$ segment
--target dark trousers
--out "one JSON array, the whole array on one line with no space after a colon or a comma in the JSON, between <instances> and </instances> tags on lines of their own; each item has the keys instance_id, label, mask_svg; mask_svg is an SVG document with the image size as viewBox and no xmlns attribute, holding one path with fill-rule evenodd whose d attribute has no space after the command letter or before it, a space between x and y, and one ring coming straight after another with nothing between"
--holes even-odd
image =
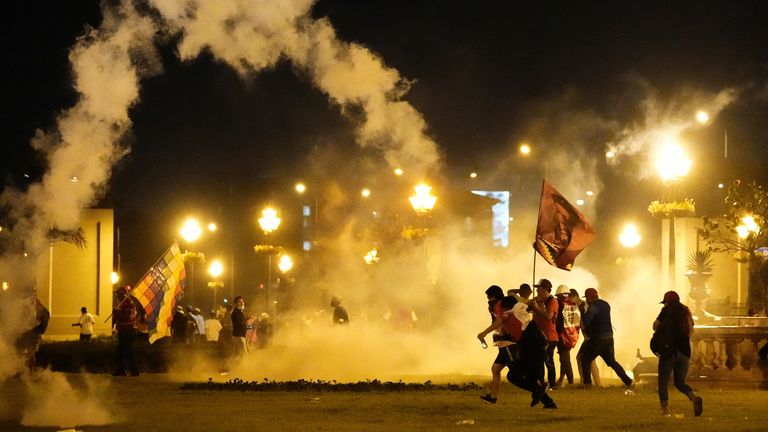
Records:
<instances>
[{"instance_id":1,"label":"dark trousers","mask_svg":"<svg viewBox=\"0 0 768 432\"><path fill-rule=\"evenodd\" d=\"M540 356L529 352L521 352L517 346L511 346L512 356L513 361L507 364L508 370L507 377L508 381L516 386L529 392L546 405L553 402L550 396L545 392L546 386L544 379L544 353L543 349Z\"/></svg>"},{"instance_id":2,"label":"dark trousers","mask_svg":"<svg viewBox=\"0 0 768 432\"><path fill-rule=\"evenodd\" d=\"M557 378L556 374L556 370L554 360L554 352L558 342L556 341L548 341L546 349L546 358L545 363L547 374L547 380L550 387L555 387Z\"/></svg>"},{"instance_id":3,"label":"dark trousers","mask_svg":"<svg viewBox=\"0 0 768 432\"><path fill-rule=\"evenodd\" d=\"M677 389L688 397L692 399L693 389L687 385L686 380L690 362L690 359L676 349L671 355L663 355L659 358L658 371L658 389L659 399L664 407L668 399L668 384L671 375L674 375L674 384Z\"/></svg>"},{"instance_id":4,"label":"dark trousers","mask_svg":"<svg viewBox=\"0 0 768 432\"><path fill-rule=\"evenodd\" d=\"M571 348L568 347L563 344L562 341L557 341L557 349L560 361L560 377L565 376L569 384L573 384L574 378L570 355Z\"/></svg>"},{"instance_id":5,"label":"dark trousers","mask_svg":"<svg viewBox=\"0 0 768 432\"><path fill-rule=\"evenodd\" d=\"M615 360L614 345L613 336L608 337L590 338L584 341L580 351L582 356L580 361L582 369L584 372L583 381L585 385L591 385L591 363L599 356L603 359L608 366L612 368L626 386L631 385L632 381L627 375L622 366Z\"/></svg>"},{"instance_id":6,"label":"dark trousers","mask_svg":"<svg viewBox=\"0 0 768 432\"><path fill-rule=\"evenodd\" d=\"M123 329L117 331L117 347L116 351L119 368L114 372L121 375L124 374L128 371L133 375L138 375L139 373L134 351L134 343L136 339L136 329Z\"/></svg>"},{"instance_id":7,"label":"dark trousers","mask_svg":"<svg viewBox=\"0 0 768 432\"><path fill-rule=\"evenodd\" d=\"M92 334L82 334L82 332L79 336L79 340L82 341L87 341L91 340Z\"/></svg>"}]
</instances>

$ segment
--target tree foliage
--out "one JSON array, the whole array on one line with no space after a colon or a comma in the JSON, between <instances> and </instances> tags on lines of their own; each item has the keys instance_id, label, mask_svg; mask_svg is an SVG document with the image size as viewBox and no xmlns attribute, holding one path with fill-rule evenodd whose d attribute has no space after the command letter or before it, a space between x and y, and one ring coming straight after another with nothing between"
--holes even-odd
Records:
<instances>
[{"instance_id":1,"label":"tree foliage","mask_svg":"<svg viewBox=\"0 0 768 432\"><path fill-rule=\"evenodd\" d=\"M765 223L768 219L768 191L760 185L753 181L748 183L736 180L726 190L723 213L716 216L703 218L703 227L698 231L702 237L713 251L720 252L732 253L735 259L741 262L748 262L749 276L749 291L747 297L747 306L751 309L764 307L768 299L768 266L763 256L758 256L755 250L768 244L768 228ZM755 224L748 230L744 219L751 217ZM739 228L746 235L742 238L738 234Z\"/></svg>"},{"instance_id":2,"label":"tree foliage","mask_svg":"<svg viewBox=\"0 0 768 432\"><path fill-rule=\"evenodd\" d=\"M745 252L749 254L754 254L755 249L768 243L768 229L762 229L756 232L750 231L746 238L740 239L737 233L737 227L744 224L743 217L752 216L757 226L763 228L768 217L768 192L754 181L749 183L736 180L728 187L724 201L724 212L714 217L703 217L703 228L699 231L702 237L715 252L728 252L732 253Z\"/></svg>"}]
</instances>

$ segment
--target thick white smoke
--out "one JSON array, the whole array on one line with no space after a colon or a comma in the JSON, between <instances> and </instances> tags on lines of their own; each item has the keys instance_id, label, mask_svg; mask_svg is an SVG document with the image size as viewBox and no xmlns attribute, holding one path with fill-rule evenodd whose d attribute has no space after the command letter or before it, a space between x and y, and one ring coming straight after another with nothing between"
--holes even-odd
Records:
<instances>
[{"instance_id":1,"label":"thick white smoke","mask_svg":"<svg viewBox=\"0 0 768 432\"><path fill-rule=\"evenodd\" d=\"M703 91L685 90L676 95L671 102L664 102L650 86L645 85L646 99L641 103L642 111L642 121L624 128L606 147L609 164L618 165L627 158L640 157L645 162L638 165L642 169L636 174L641 180L656 175L654 161L657 156L655 152L659 147L668 143L681 141L681 136L686 132L702 126L697 121L694 115L697 111L706 111L710 117L710 121L714 120L721 112L735 101L739 92L734 89L725 89L715 94Z\"/></svg>"}]
</instances>

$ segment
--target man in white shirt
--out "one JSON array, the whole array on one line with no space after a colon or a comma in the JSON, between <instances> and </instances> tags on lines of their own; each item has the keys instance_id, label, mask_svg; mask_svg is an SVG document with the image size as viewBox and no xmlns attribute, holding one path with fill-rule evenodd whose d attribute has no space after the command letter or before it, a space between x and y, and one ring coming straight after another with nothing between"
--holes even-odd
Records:
<instances>
[{"instance_id":1,"label":"man in white shirt","mask_svg":"<svg viewBox=\"0 0 768 432\"><path fill-rule=\"evenodd\" d=\"M93 327L95 323L95 320L92 314L88 312L86 307L81 307L81 315L78 320L78 323L72 324L72 326L80 326L80 334L79 341L88 341L91 339L93 332Z\"/></svg>"},{"instance_id":2,"label":"man in white shirt","mask_svg":"<svg viewBox=\"0 0 768 432\"><path fill-rule=\"evenodd\" d=\"M218 342L219 340L220 331L222 330L222 325L220 321L216 317L216 313L212 312L209 317L204 324L205 328L206 342Z\"/></svg>"}]
</instances>

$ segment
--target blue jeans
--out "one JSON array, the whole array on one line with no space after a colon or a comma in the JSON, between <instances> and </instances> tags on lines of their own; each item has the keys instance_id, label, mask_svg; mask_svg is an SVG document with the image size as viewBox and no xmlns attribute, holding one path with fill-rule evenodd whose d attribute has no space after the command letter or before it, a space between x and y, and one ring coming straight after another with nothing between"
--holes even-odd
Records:
<instances>
[{"instance_id":1,"label":"blue jeans","mask_svg":"<svg viewBox=\"0 0 768 432\"><path fill-rule=\"evenodd\" d=\"M659 400L664 407L668 401L668 386L670 375L674 374L674 384L676 388L690 399L693 393L693 389L687 385L686 380L690 362L690 359L676 349L672 355L663 355L659 358L658 373L658 388Z\"/></svg>"}]
</instances>

